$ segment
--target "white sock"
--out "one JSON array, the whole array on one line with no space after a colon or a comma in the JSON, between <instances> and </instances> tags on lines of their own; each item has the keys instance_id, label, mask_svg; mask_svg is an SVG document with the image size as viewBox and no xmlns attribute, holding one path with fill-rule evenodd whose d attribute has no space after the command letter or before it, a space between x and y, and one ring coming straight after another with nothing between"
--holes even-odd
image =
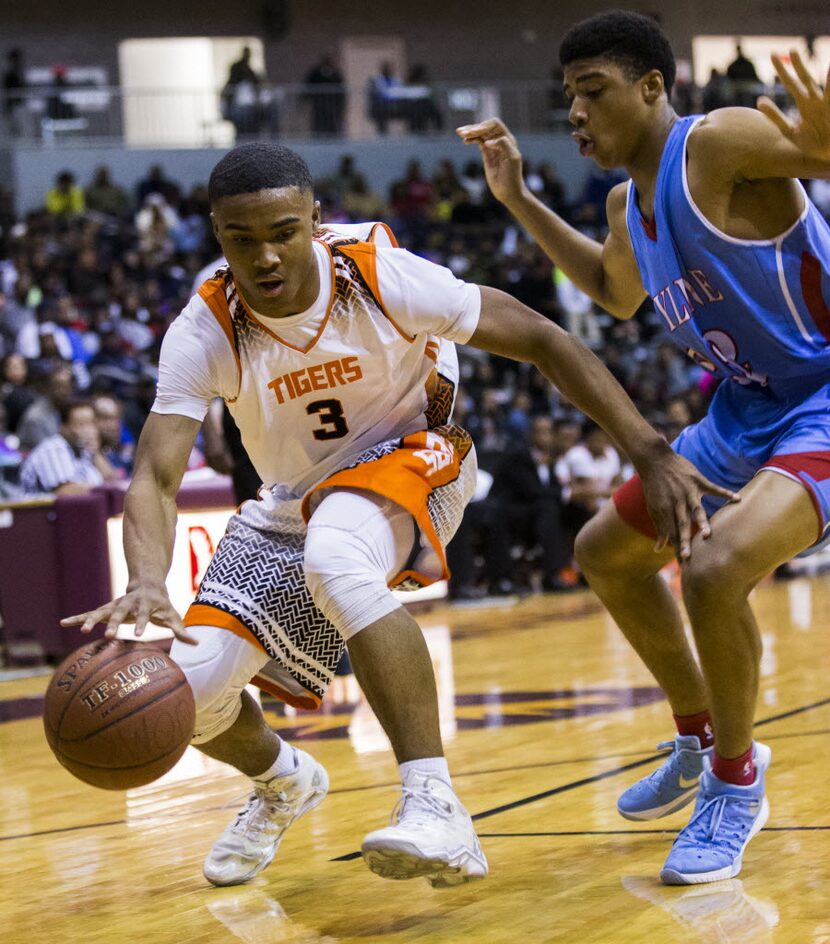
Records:
<instances>
[{"instance_id":1,"label":"white sock","mask_svg":"<svg viewBox=\"0 0 830 944\"><path fill-rule=\"evenodd\" d=\"M406 782L408 775L414 772L434 776L451 786L452 784L447 761L445 757L440 757L424 758L405 762L400 764L399 769L402 783Z\"/></svg>"},{"instance_id":2,"label":"white sock","mask_svg":"<svg viewBox=\"0 0 830 944\"><path fill-rule=\"evenodd\" d=\"M280 739L280 749L277 757L273 764L265 771L261 774L251 778L256 781L266 782L276 777L284 776L295 772L298 766L298 759L295 749L288 743Z\"/></svg>"}]
</instances>

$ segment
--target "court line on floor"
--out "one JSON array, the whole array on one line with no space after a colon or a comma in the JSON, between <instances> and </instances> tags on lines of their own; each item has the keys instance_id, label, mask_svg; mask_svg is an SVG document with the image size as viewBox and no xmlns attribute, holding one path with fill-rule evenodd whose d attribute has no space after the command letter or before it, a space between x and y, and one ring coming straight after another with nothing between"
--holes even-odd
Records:
<instances>
[{"instance_id":1,"label":"court line on floor","mask_svg":"<svg viewBox=\"0 0 830 944\"><path fill-rule=\"evenodd\" d=\"M632 763L620 766L589 777L567 783L472 815L472 820L477 821L531 804L541 800L577 789L581 787L601 781L652 762L666 755L663 751L648 756ZM808 712L817 708L830 704L830 697L757 721L755 726L758 727ZM361 852L352 852L331 859L330 861L349 861L361 856Z\"/></svg>"},{"instance_id":2,"label":"court line on floor","mask_svg":"<svg viewBox=\"0 0 830 944\"><path fill-rule=\"evenodd\" d=\"M473 815L472 820L483 819L527 804L626 772L665 756L665 752L659 752L647 756L629 764L623 765L593 776L576 781ZM126 824L126 818L98 823L90 823L10 835L0 836L0 842L37 837ZM516 770L550 767L583 762L594 762L599 758L595 757L581 758L508 768L494 768L455 774L455 778ZM755 723L757 727L808 712L817 708L830 704L830 697L819 701L766 718ZM329 795L333 795L397 787L398 782L375 784L331 790ZM193 816L228 808L230 801L220 805L193 811ZM333 858L329 861L347 861L360 857L360 851ZM790 735L778 735L776 739L805 736L802 732L795 732ZM807 734L820 734L825 732L818 731ZM622 756L618 754L605 756Z\"/></svg>"}]
</instances>

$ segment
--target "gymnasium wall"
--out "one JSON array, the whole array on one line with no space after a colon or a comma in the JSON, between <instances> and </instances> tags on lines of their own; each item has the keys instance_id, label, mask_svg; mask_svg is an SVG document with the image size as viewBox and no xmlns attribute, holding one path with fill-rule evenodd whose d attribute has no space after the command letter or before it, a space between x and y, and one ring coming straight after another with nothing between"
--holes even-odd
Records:
<instances>
[{"instance_id":1,"label":"gymnasium wall","mask_svg":"<svg viewBox=\"0 0 830 944\"><path fill-rule=\"evenodd\" d=\"M97 65L105 67L113 84L117 84L117 43L126 38L216 35L258 35L264 39L269 80L282 83L298 82L324 51L336 52L341 39L348 36L393 35L405 37L408 62L423 62L434 80L525 79L546 77L555 61L559 37L575 20L608 7L620 6L658 13L679 57L689 58L691 37L698 34L731 34L752 33L796 35L830 33L830 3L824 0L647 0L643 3L533 0L451 0L406 0L351 0L345 4L326 0L180 0L142 0L138 6L94 0L39 0L35 3L18 3L3 1L0 52L18 44L26 49L28 66Z\"/></svg>"}]
</instances>

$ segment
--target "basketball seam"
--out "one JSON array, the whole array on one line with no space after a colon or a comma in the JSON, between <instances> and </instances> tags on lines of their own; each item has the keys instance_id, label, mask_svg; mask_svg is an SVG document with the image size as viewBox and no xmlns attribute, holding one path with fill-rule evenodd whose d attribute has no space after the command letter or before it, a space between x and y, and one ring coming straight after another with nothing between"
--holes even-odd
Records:
<instances>
[{"instance_id":1,"label":"basketball seam","mask_svg":"<svg viewBox=\"0 0 830 944\"><path fill-rule=\"evenodd\" d=\"M112 720L103 726L89 733L82 738L72 739L62 737L58 731L58 736L62 744L78 744L82 743L90 738L98 735L112 727L132 717L136 714L157 703L167 697L174 694L183 686L188 684L186 679L183 678L174 688L165 690L149 701L145 702L138 706L128 713Z\"/></svg>"}]
</instances>

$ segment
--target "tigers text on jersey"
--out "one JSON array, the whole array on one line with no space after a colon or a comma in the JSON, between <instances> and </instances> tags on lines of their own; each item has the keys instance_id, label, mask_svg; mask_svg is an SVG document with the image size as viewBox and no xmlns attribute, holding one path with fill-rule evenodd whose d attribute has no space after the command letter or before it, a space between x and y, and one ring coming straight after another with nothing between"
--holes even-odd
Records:
<instances>
[{"instance_id":1,"label":"tigers text on jersey","mask_svg":"<svg viewBox=\"0 0 830 944\"><path fill-rule=\"evenodd\" d=\"M313 242L321 279L320 296L306 312L279 319L259 318L241 299L227 268L206 282L171 326L163 342L154 413L185 415L201 422L213 397L224 397L241 433L243 443L265 486L282 485L297 497L376 443L446 423L454 397L456 376L445 377L439 366L445 363L454 371L455 358L450 341L466 342L476 330L481 306L479 287L457 280L450 271L397 248L387 248L340 233L320 231Z\"/></svg>"},{"instance_id":2,"label":"tigers text on jersey","mask_svg":"<svg viewBox=\"0 0 830 944\"><path fill-rule=\"evenodd\" d=\"M792 227L774 239L743 240L722 233L701 214L690 193L686 171L686 141L701 115L678 119L670 131L660 163L655 191L653 224L645 221L640 214L636 188L631 181L628 192L627 226L644 286L674 341L710 372L766 390L774 396L795 397L814 391L830 378L830 295L830 227L804 193L805 208Z\"/></svg>"}]
</instances>

